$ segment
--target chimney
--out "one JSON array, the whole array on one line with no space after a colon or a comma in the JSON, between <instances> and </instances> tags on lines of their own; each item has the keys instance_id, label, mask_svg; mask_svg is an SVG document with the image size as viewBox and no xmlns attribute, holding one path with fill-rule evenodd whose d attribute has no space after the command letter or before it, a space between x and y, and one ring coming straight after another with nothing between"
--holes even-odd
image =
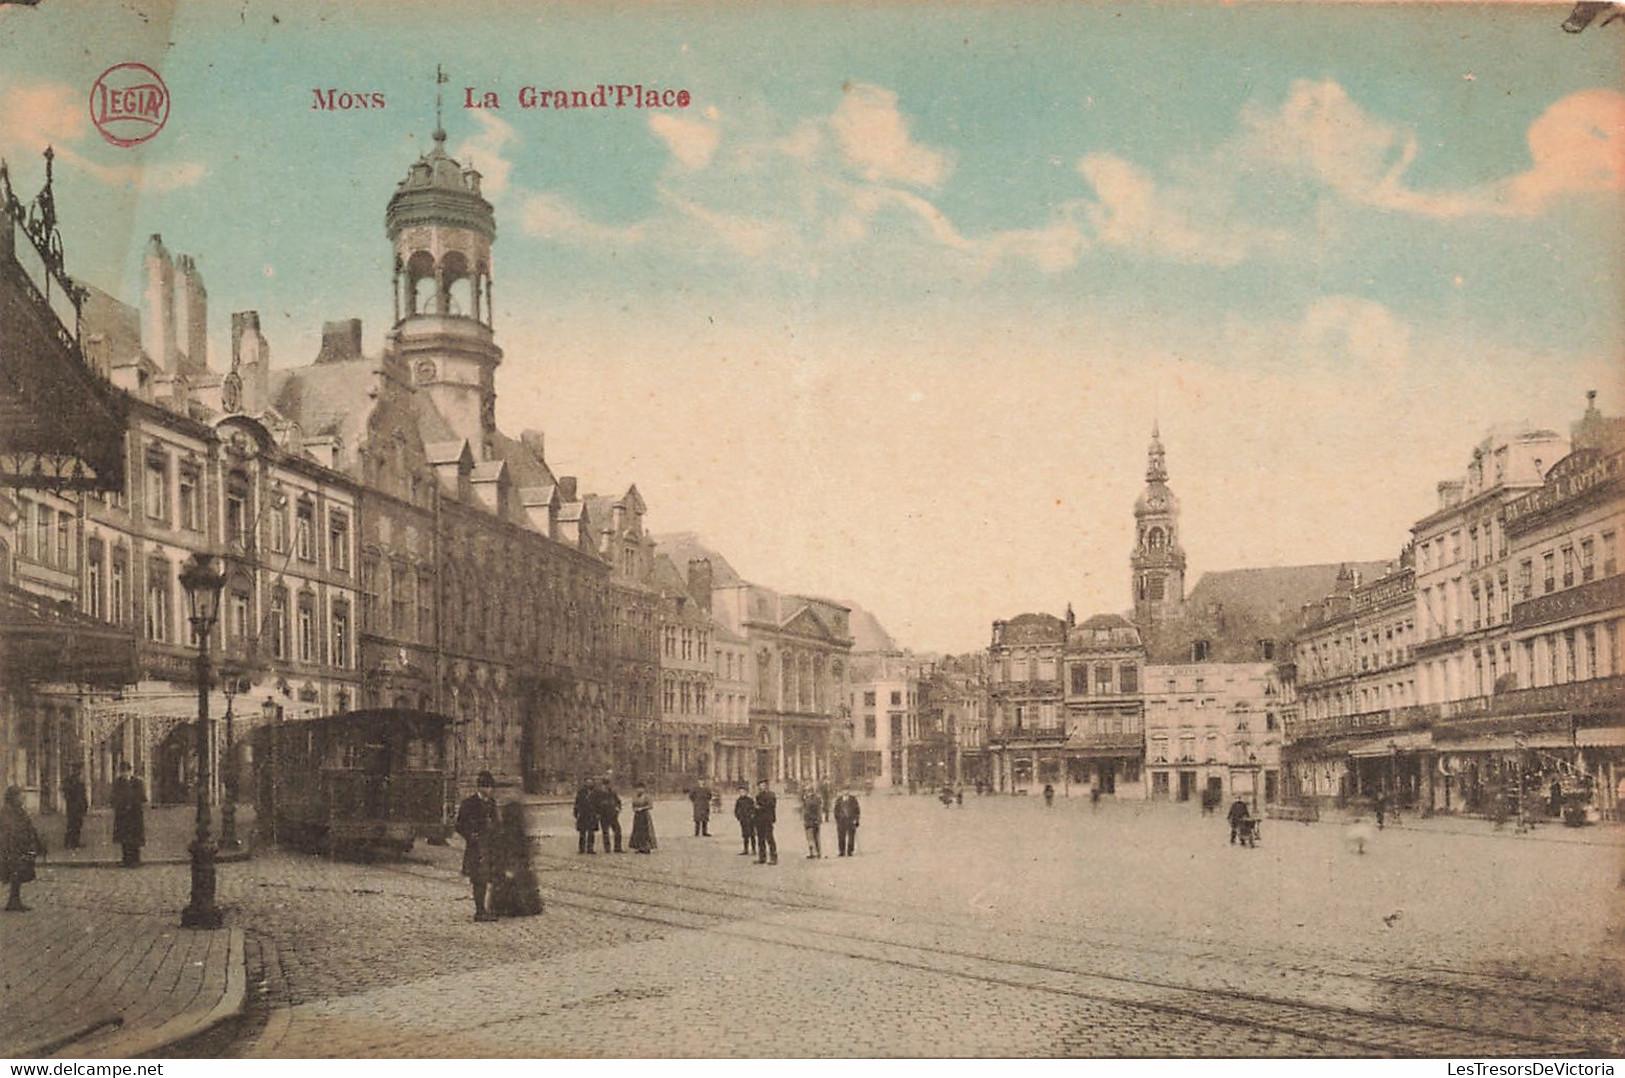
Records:
<instances>
[{"instance_id":1,"label":"chimney","mask_svg":"<svg viewBox=\"0 0 1625 1078\"><path fill-rule=\"evenodd\" d=\"M1438 496L1438 509L1450 508L1460 503L1464 486L1463 480L1447 480L1439 482L1437 486Z\"/></svg>"},{"instance_id":2,"label":"chimney","mask_svg":"<svg viewBox=\"0 0 1625 1078\"><path fill-rule=\"evenodd\" d=\"M161 371L171 374L175 372L178 351L175 339L175 287L173 262L158 233L150 236L144 260L146 283L144 331L144 346Z\"/></svg>"},{"instance_id":3,"label":"chimney","mask_svg":"<svg viewBox=\"0 0 1625 1078\"><path fill-rule=\"evenodd\" d=\"M315 362L319 364L353 360L362 358L362 323L360 318L323 322L321 347Z\"/></svg>"},{"instance_id":4,"label":"chimney","mask_svg":"<svg viewBox=\"0 0 1625 1078\"><path fill-rule=\"evenodd\" d=\"M174 294L174 319L173 330L181 368L195 378L207 372L208 366L207 335L207 295L202 278L192 257L188 255L180 255L175 262L176 286Z\"/></svg>"},{"instance_id":5,"label":"chimney","mask_svg":"<svg viewBox=\"0 0 1625 1078\"><path fill-rule=\"evenodd\" d=\"M544 435L542 431L531 429L527 429L522 432L520 437L522 445L539 461L545 462L544 445Z\"/></svg>"},{"instance_id":6,"label":"chimney","mask_svg":"<svg viewBox=\"0 0 1625 1078\"><path fill-rule=\"evenodd\" d=\"M558 478L557 483L560 501L564 503L573 503L578 501L577 490L577 478L573 476L563 476Z\"/></svg>"},{"instance_id":7,"label":"chimney","mask_svg":"<svg viewBox=\"0 0 1625 1078\"><path fill-rule=\"evenodd\" d=\"M712 595L714 583L713 569L709 560L705 558L696 558L688 560L687 571L687 586L689 592L701 609L708 613L712 611Z\"/></svg>"},{"instance_id":8,"label":"chimney","mask_svg":"<svg viewBox=\"0 0 1625 1078\"><path fill-rule=\"evenodd\" d=\"M257 311L234 312L231 319L232 335L232 369L236 371L242 383L242 411L247 415L260 416L269 409L269 346L260 330L260 321Z\"/></svg>"}]
</instances>

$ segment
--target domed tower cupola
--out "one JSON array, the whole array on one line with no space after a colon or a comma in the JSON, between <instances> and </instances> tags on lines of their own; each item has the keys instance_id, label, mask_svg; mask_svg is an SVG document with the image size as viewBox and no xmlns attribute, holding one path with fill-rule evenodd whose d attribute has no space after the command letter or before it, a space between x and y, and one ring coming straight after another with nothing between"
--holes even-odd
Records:
<instances>
[{"instance_id":1,"label":"domed tower cupola","mask_svg":"<svg viewBox=\"0 0 1625 1078\"><path fill-rule=\"evenodd\" d=\"M1131 559L1136 620L1143 626L1157 624L1176 612L1183 601L1183 588L1186 559L1180 542L1178 528L1178 502L1168 486L1165 456L1158 429L1154 426L1148 456L1145 488L1135 503L1136 547Z\"/></svg>"},{"instance_id":2,"label":"domed tower cupola","mask_svg":"<svg viewBox=\"0 0 1625 1078\"><path fill-rule=\"evenodd\" d=\"M445 151L446 131L437 122L431 149L411 165L386 208L386 232L394 247L394 325L389 339L411 373L415 385L425 392L456 435L466 439L479 460L493 456L495 395L493 374L503 355L495 343L492 322L492 247L496 233L493 209L480 193L480 175L471 165L463 166Z\"/></svg>"}]
</instances>

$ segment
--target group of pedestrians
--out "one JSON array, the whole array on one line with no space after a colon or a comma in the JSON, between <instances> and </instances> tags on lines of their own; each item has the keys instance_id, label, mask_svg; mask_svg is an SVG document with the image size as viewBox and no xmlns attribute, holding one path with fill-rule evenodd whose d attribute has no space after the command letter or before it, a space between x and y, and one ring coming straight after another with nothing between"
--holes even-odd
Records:
<instances>
[{"instance_id":1,"label":"group of pedestrians","mask_svg":"<svg viewBox=\"0 0 1625 1078\"><path fill-rule=\"evenodd\" d=\"M584 778L575 795L573 814L578 835L578 854L596 854L597 839L601 837L603 853L625 853L620 816L623 804L610 778L606 776L596 781ZM653 802L643 785L637 785L632 803L633 819L632 831L625 848L640 854L650 854L657 846L652 817Z\"/></svg>"}]
</instances>

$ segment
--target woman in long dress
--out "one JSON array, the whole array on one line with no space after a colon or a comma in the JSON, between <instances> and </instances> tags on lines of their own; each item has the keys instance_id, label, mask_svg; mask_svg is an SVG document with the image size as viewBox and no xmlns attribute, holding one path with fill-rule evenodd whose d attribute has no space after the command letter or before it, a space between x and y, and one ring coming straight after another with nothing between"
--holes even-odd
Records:
<instances>
[{"instance_id":1,"label":"woman in long dress","mask_svg":"<svg viewBox=\"0 0 1625 1078\"><path fill-rule=\"evenodd\" d=\"M44 853L45 846L23 806L21 787L11 786L5 790L3 807L0 807L0 874L9 886L9 895L5 910L9 912L26 912L30 909L21 901L21 886L35 879L35 858Z\"/></svg>"},{"instance_id":2,"label":"woman in long dress","mask_svg":"<svg viewBox=\"0 0 1625 1078\"><path fill-rule=\"evenodd\" d=\"M524 803L513 801L503 805L492 848L493 878L491 901L493 913L503 917L532 916L542 913L543 905L531 859L530 839L525 823Z\"/></svg>"},{"instance_id":3,"label":"woman in long dress","mask_svg":"<svg viewBox=\"0 0 1625 1078\"><path fill-rule=\"evenodd\" d=\"M657 847L652 818L652 802L643 786L637 786L632 803L633 815L633 825L629 844L631 849L638 853L648 854Z\"/></svg>"}]
</instances>

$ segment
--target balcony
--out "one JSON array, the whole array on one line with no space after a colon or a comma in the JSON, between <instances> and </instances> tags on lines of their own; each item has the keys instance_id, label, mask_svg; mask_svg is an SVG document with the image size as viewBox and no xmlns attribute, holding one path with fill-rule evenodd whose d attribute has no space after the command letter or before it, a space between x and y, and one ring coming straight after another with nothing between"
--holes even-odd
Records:
<instances>
[{"instance_id":1,"label":"balcony","mask_svg":"<svg viewBox=\"0 0 1625 1078\"><path fill-rule=\"evenodd\" d=\"M1427 728L1441 715L1438 705L1414 705L1404 707L1337 716L1327 716L1310 719L1299 719L1289 724L1287 740L1295 743L1304 741L1358 735L1370 736L1385 733Z\"/></svg>"},{"instance_id":2,"label":"balcony","mask_svg":"<svg viewBox=\"0 0 1625 1078\"><path fill-rule=\"evenodd\" d=\"M1037 726L1024 724L1020 729L1012 728L990 731L988 737L989 743L1004 743L1013 744L1052 741L1065 741L1067 734L1066 727L1062 725Z\"/></svg>"}]
</instances>

